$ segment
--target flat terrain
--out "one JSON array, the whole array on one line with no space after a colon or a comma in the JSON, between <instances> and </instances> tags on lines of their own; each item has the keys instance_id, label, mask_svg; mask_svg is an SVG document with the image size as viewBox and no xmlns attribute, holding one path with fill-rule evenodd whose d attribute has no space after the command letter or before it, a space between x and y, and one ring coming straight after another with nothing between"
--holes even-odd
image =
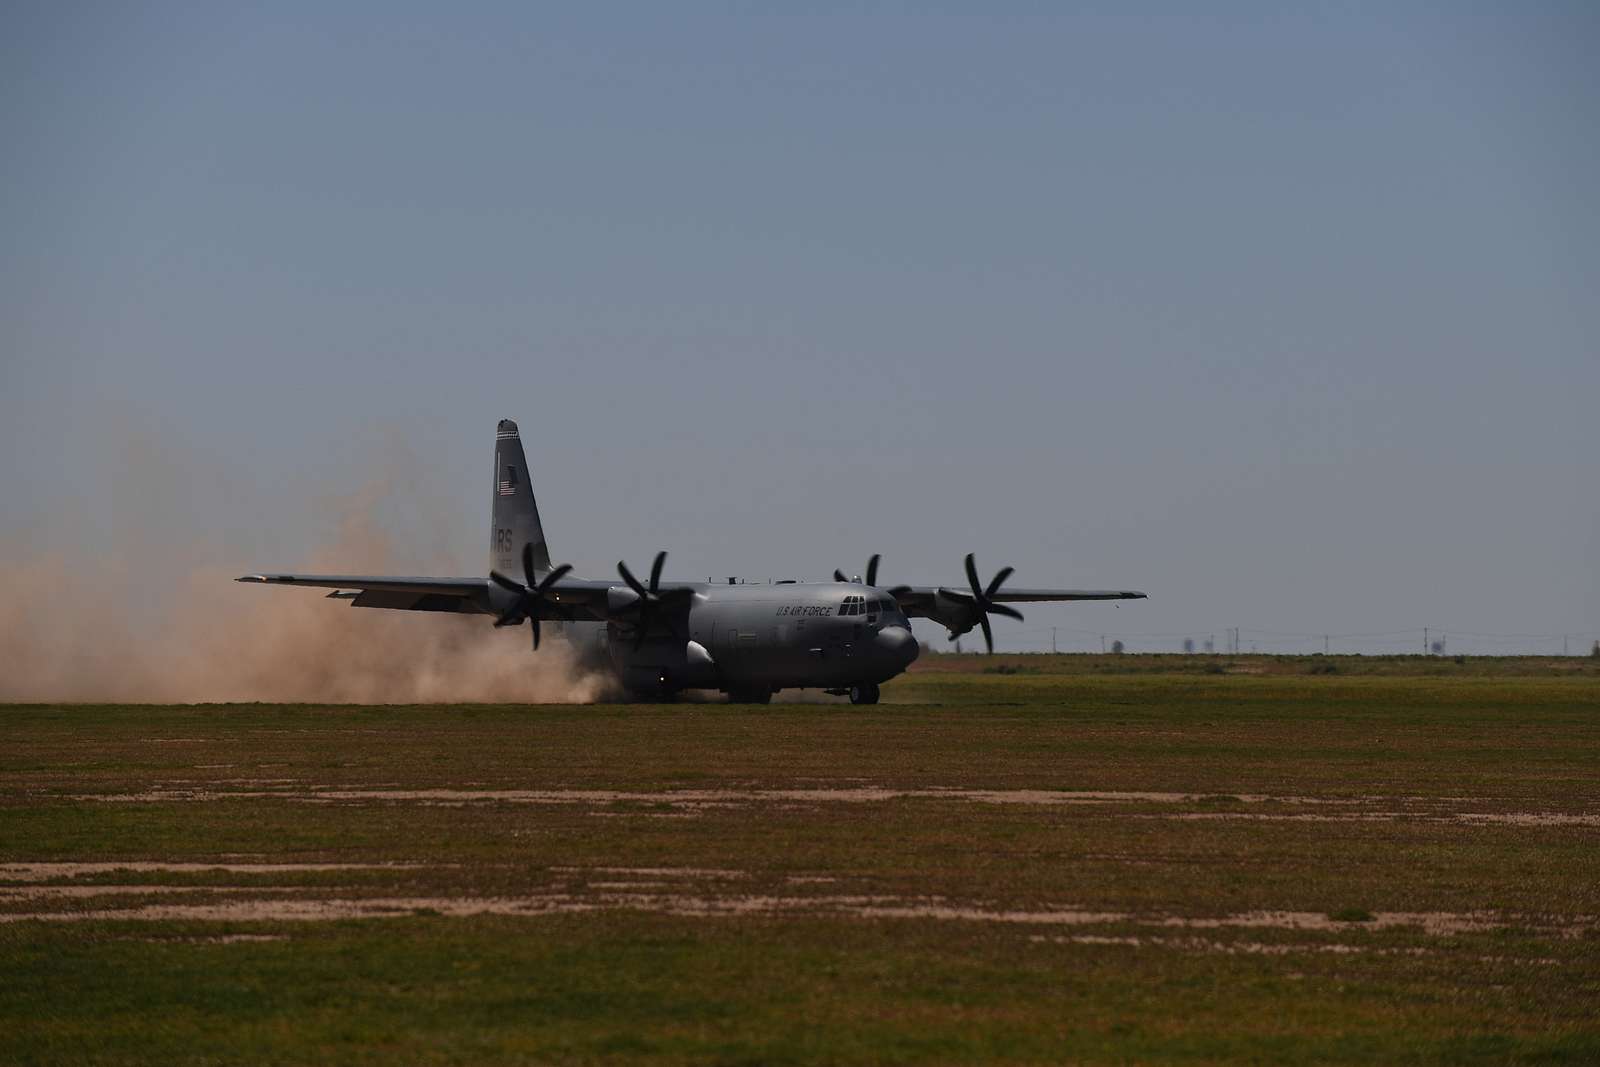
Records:
<instances>
[{"instance_id":1,"label":"flat terrain","mask_svg":"<svg viewBox=\"0 0 1600 1067\"><path fill-rule=\"evenodd\" d=\"M885 704L606 706L0 706L0 1063L967 1063L1600 1062L1600 671L1592 660L938 656L885 688Z\"/></svg>"}]
</instances>

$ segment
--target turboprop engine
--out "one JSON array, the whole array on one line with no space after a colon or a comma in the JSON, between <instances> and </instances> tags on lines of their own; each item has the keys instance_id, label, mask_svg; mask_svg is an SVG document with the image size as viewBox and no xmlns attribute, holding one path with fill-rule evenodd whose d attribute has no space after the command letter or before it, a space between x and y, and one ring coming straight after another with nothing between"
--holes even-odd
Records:
<instances>
[{"instance_id":1,"label":"turboprop engine","mask_svg":"<svg viewBox=\"0 0 1600 1067\"><path fill-rule=\"evenodd\" d=\"M695 594L686 588L660 590L660 579L667 553L662 550L653 559L648 584L641 583L622 560L616 567L626 586L607 589L606 599L610 653L624 684L634 690L717 687L717 665L707 649L697 641L683 637L676 624L693 609ZM665 623L666 633L659 632L658 621Z\"/></svg>"}]
</instances>

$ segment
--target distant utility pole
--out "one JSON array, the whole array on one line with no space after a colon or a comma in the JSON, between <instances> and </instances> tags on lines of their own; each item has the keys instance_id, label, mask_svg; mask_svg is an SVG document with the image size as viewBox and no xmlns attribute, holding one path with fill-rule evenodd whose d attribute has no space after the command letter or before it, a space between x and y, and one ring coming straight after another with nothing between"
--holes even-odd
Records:
<instances>
[{"instance_id":1,"label":"distant utility pole","mask_svg":"<svg viewBox=\"0 0 1600 1067\"><path fill-rule=\"evenodd\" d=\"M1057 627L1052 626L1051 630L1052 638L1052 654L1058 654L1057 637Z\"/></svg>"},{"instance_id":2,"label":"distant utility pole","mask_svg":"<svg viewBox=\"0 0 1600 1067\"><path fill-rule=\"evenodd\" d=\"M1423 651L1424 655L1428 654L1429 648L1429 639L1428 628L1424 626L1424 632Z\"/></svg>"},{"instance_id":3,"label":"distant utility pole","mask_svg":"<svg viewBox=\"0 0 1600 1067\"><path fill-rule=\"evenodd\" d=\"M1329 635L1325 635L1324 639L1325 645L1324 652L1326 656L1329 652Z\"/></svg>"},{"instance_id":4,"label":"distant utility pole","mask_svg":"<svg viewBox=\"0 0 1600 1067\"><path fill-rule=\"evenodd\" d=\"M1102 654L1105 654L1106 650L1105 641L1105 635L1101 634L1100 637L1100 641L1102 648Z\"/></svg>"},{"instance_id":5,"label":"distant utility pole","mask_svg":"<svg viewBox=\"0 0 1600 1067\"><path fill-rule=\"evenodd\" d=\"M1568 639L1567 635L1563 635L1563 656L1568 655Z\"/></svg>"}]
</instances>

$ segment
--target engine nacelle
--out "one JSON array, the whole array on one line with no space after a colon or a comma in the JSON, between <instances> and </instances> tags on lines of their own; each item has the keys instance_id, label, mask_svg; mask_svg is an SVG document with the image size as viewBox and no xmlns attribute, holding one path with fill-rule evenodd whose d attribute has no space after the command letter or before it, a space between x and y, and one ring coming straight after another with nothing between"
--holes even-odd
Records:
<instances>
[{"instance_id":1,"label":"engine nacelle","mask_svg":"<svg viewBox=\"0 0 1600 1067\"><path fill-rule=\"evenodd\" d=\"M970 598L958 598L950 595L948 590L942 587L935 591L933 607L928 616L945 627L949 632L949 637L953 639L971 630L979 621L980 611Z\"/></svg>"},{"instance_id":2,"label":"engine nacelle","mask_svg":"<svg viewBox=\"0 0 1600 1067\"><path fill-rule=\"evenodd\" d=\"M635 608L640 604L641 599L638 593L626 587L614 586L607 589L606 598L608 615L614 618Z\"/></svg>"},{"instance_id":3,"label":"engine nacelle","mask_svg":"<svg viewBox=\"0 0 1600 1067\"><path fill-rule=\"evenodd\" d=\"M703 688L720 688L719 668L708 650L697 641L674 638L652 638L636 649L628 637L613 630L608 643L613 664L626 686L633 690Z\"/></svg>"}]
</instances>

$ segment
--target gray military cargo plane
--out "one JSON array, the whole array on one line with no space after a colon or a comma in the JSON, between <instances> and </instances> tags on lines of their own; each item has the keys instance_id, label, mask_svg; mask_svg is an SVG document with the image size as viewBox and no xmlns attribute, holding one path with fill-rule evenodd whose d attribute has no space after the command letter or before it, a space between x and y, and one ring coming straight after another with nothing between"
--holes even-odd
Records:
<instances>
[{"instance_id":1,"label":"gray military cargo plane","mask_svg":"<svg viewBox=\"0 0 1600 1067\"><path fill-rule=\"evenodd\" d=\"M832 582L780 582L771 584L662 581L666 552L657 553L646 583L619 561L619 581L569 578L570 565L552 565L516 423L502 419L496 437L489 577L465 578L251 573L237 581L330 588L329 598L349 600L352 606L492 615L496 628L530 623L533 649L540 648L542 621L556 626L584 658L609 666L635 697L669 700L683 689L719 690L738 702L766 703L783 688L819 688L857 703L877 703L880 684L903 672L919 654L908 618L927 617L947 627L952 639L978 626L992 652L991 614L1023 619L1010 602L1143 599L1141 592L1046 589L1001 589L1013 570L1005 566L984 586L970 554L965 559L967 586L877 586L878 555L872 557L863 576L851 578L836 570ZM523 581L507 576L519 562Z\"/></svg>"}]
</instances>

